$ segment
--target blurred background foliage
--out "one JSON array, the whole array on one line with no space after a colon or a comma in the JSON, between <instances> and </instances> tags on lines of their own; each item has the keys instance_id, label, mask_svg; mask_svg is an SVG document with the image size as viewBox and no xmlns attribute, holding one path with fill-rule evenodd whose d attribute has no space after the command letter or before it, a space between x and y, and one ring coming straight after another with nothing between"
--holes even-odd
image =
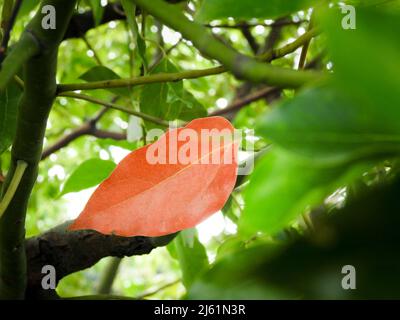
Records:
<instances>
[{"instance_id":1,"label":"blurred background foliage","mask_svg":"<svg viewBox=\"0 0 400 320\"><path fill-rule=\"evenodd\" d=\"M105 258L94 267L71 275L62 280L57 289L60 296L80 296L102 292L131 297L169 299L196 298L399 298L397 267L399 263L397 226L399 207L396 197L400 133L399 89L400 74L398 33L400 29L399 1L348 1L357 6L357 29L348 31L341 27L342 14L336 2L312 1L257 0L245 1L221 0L191 0L176 4L189 17L209 27L215 36L242 53L253 56L292 42L309 30L310 19L323 33L312 40L307 52L306 67L330 73L330 80L298 90L283 89L226 113L222 110L266 86L238 80L229 73L179 82L182 87L168 90L186 90L192 97L182 101L188 113L182 120L219 112L232 120L236 128L249 130L248 138L258 150L267 150L266 155L257 160L255 171L248 177L240 178L241 184L233 193L224 209L195 229L183 231L167 248L158 248L148 255L121 259ZM157 71L156 64L165 72L213 67L219 64L204 56L178 33L143 12L121 20L100 24L105 7L114 1L81 1L76 12L93 11L98 26L80 37L64 41L60 48L57 79L59 83L73 83L113 77L129 78ZM30 201L26 224L27 236L34 236L78 215L94 188L125 155L144 144L141 132L150 126L120 111L109 110L96 125L101 130L127 135L128 139L101 139L88 135L80 137L41 161L39 176ZM47 129L45 149L96 115L102 108L89 102L59 97L52 110ZM146 86L125 91L97 90L87 94L110 102L118 95L118 103L133 109L149 109L148 113L172 120L176 118L163 114L161 108L143 99ZM12 35L12 43L16 41L37 7L39 1L25 0ZM339 286L342 278L341 267L346 264L355 265L358 272L358 291L344 291ZM297 69L302 52L300 48L271 63L278 66ZM0 172L6 173L10 156L9 147L1 156ZM161 89L154 84L147 97L159 99ZM107 274L116 276L111 288L107 288ZM164 97L163 105L175 103L174 97ZM132 34L132 24L138 28L139 34ZM382 185L387 187L371 192Z\"/></svg>"}]
</instances>

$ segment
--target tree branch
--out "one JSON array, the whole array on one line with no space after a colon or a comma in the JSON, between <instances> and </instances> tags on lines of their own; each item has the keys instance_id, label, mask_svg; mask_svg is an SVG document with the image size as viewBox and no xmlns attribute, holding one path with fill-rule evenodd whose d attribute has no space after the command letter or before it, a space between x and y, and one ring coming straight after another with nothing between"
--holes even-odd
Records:
<instances>
[{"instance_id":1,"label":"tree branch","mask_svg":"<svg viewBox=\"0 0 400 320\"><path fill-rule=\"evenodd\" d=\"M60 84L58 87L58 93L62 93L67 91L86 90L107 89L111 88L130 87L147 84L167 82L174 82L186 79L191 79L208 76L214 75L222 73L226 71L222 66L212 68L199 70L193 70L185 71L174 73L161 73L128 79L120 79L101 81L97 81L85 83L69 84Z\"/></svg>"},{"instance_id":2,"label":"tree branch","mask_svg":"<svg viewBox=\"0 0 400 320\"><path fill-rule=\"evenodd\" d=\"M212 68L199 70L191 70L174 73L161 73L128 79L121 79L101 81L96 81L87 83L67 84L60 84L58 87L58 92L60 96L65 96L64 92L79 90L91 90L115 88L125 87L129 87L146 84L165 82L173 82L187 79L191 79L214 75L220 74L227 71L226 67L220 66ZM256 57L259 61L268 62L283 57L288 54L293 52L306 43L318 34L318 30L312 29L304 34L294 41L278 49L272 49L263 54Z\"/></svg>"},{"instance_id":3,"label":"tree branch","mask_svg":"<svg viewBox=\"0 0 400 320\"><path fill-rule=\"evenodd\" d=\"M227 107L223 109L212 112L209 116L216 116L225 115L234 112L251 103L264 98L271 94L275 94L275 93L280 91L280 89L278 88L274 88L268 87L259 90L244 97L235 101Z\"/></svg>"},{"instance_id":4,"label":"tree branch","mask_svg":"<svg viewBox=\"0 0 400 320\"><path fill-rule=\"evenodd\" d=\"M87 121L79 127L75 129L71 132L63 137L52 145L44 150L42 154L41 160L44 160L52 154L67 146L73 141L85 135L90 135L99 138L103 139L110 138L116 140L126 140L126 134L122 133L112 132L101 130L97 128L97 123L108 109L105 108L99 112L98 115Z\"/></svg>"},{"instance_id":5,"label":"tree branch","mask_svg":"<svg viewBox=\"0 0 400 320\"><path fill-rule=\"evenodd\" d=\"M0 221L0 299L24 299L27 279L25 248L25 217L29 198L37 176L38 164L41 158L43 141L49 113L56 95L56 71L58 47L61 41L76 3L74 0L46 0L41 2L39 10L27 27L15 48L3 62L3 68L0 73L0 89L4 89L8 82L25 62L24 74L25 88L18 107L17 128L12 150L11 164L3 190L7 189L15 173L18 161L24 161L28 165L13 198ZM41 24L43 16L40 11L44 5L53 5L57 12L57 30L47 30L42 28Z\"/></svg>"},{"instance_id":6,"label":"tree branch","mask_svg":"<svg viewBox=\"0 0 400 320\"><path fill-rule=\"evenodd\" d=\"M240 79L245 79L255 83L264 83L271 86L286 87L298 87L303 85L312 81L317 81L325 76L319 72L311 71L299 71L278 67L263 63L247 56L241 54L217 39L209 33L207 28L197 23L191 21L180 11L176 8L159 0L148 1L144 0L132 0L139 6L155 17L169 27L179 32L196 47L207 56L217 60L222 64Z\"/></svg>"},{"instance_id":7,"label":"tree branch","mask_svg":"<svg viewBox=\"0 0 400 320\"><path fill-rule=\"evenodd\" d=\"M22 3L22 0L16 0L10 16L5 23L4 29L3 27L4 32L0 47L0 65L4 59L8 46L9 41L10 39L11 31L13 27L20 8ZM1 18L5 18L4 16ZM5 4L2 5L6 5L6 2Z\"/></svg>"},{"instance_id":8,"label":"tree branch","mask_svg":"<svg viewBox=\"0 0 400 320\"><path fill-rule=\"evenodd\" d=\"M155 238L145 237L121 237L109 235L104 235L97 232L88 230L74 231L67 231L67 227L73 222L69 221L39 236L31 238L26 240L26 250L28 270L28 289L27 296L37 298L50 297L55 294L43 290L41 286L43 275L41 271L44 265L50 265L54 266L56 270L57 282L69 274L91 267L101 259L108 256L119 257L148 254L155 248L167 245L177 235L175 234Z\"/></svg>"}]
</instances>

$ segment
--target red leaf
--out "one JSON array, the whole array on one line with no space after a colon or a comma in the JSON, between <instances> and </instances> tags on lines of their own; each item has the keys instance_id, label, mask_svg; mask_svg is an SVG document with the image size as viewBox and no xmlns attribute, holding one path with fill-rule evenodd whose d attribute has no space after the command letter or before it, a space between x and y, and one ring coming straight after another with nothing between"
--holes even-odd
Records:
<instances>
[{"instance_id":1,"label":"red leaf","mask_svg":"<svg viewBox=\"0 0 400 320\"><path fill-rule=\"evenodd\" d=\"M121 161L115 170L97 189L92 196L81 214L69 228L71 230L92 229L105 234L115 234L121 236L159 236L168 234L193 227L223 207L233 189L236 179L238 142L233 139L234 128L226 119L219 117L211 117L194 120L185 127L168 131L156 142L134 151ZM230 139L218 139L219 134L224 133L229 133ZM162 160L166 160L166 163L154 163L154 156L158 156ZM213 133L208 135L203 133L215 129Z\"/></svg>"}]
</instances>

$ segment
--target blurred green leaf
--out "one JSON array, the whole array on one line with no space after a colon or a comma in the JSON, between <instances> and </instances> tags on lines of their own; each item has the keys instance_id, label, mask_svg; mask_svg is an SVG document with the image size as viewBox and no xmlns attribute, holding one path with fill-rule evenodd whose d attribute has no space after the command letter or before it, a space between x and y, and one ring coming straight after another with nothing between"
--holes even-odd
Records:
<instances>
[{"instance_id":1,"label":"blurred green leaf","mask_svg":"<svg viewBox=\"0 0 400 320\"><path fill-rule=\"evenodd\" d=\"M313 5L317 1L313 0L250 0L246 1L228 0L204 0L201 8L197 16L197 19L202 22L231 17L235 19L247 19L256 18L265 19L276 18L287 15L300 10L305 9Z\"/></svg>"},{"instance_id":2,"label":"blurred green leaf","mask_svg":"<svg viewBox=\"0 0 400 320\"><path fill-rule=\"evenodd\" d=\"M396 120L400 115L400 108L386 108L384 113L379 105L373 106L353 101L336 90L329 87L322 87L304 90L294 98L283 103L258 121L257 129L259 134L286 149L307 157L316 162L320 161L332 164L348 162L352 160L381 154L396 153L400 152L400 123Z\"/></svg>"},{"instance_id":3,"label":"blurred green leaf","mask_svg":"<svg viewBox=\"0 0 400 320\"><path fill-rule=\"evenodd\" d=\"M106 160L94 159L89 159L78 166L72 173L68 178L65 183L61 192L61 196L71 192L77 192L95 186L99 184L109 176L116 166L114 162Z\"/></svg>"},{"instance_id":4,"label":"blurred green leaf","mask_svg":"<svg viewBox=\"0 0 400 320\"><path fill-rule=\"evenodd\" d=\"M396 93L400 85L400 63L398 56L400 49L400 44L398 40L398 30L400 30L400 14L383 12L374 8L368 7L364 8L357 8L356 15L356 29L352 30L343 29L341 22L344 15L338 10L332 9L319 15L320 22L327 34L327 41L334 68L334 75L335 85L352 100L359 103L357 107L361 113L359 118L367 122L369 117L375 120L375 125L371 131L378 127L387 126L385 133L394 132L398 133L399 127L396 117L399 113L400 96Z\"/></svg>"},{"instance_id":5,"label":"blurred green leaf","mask_svg":"<svg viewBox=\"0 0 400 320\"><path fill-rule=\"evenodd\" d=\"M209 264L206 251L204 247L198 239L197 233L196 229L191 229L180 232L173 241L167 247L172 257L178 260L181 268L183 280L182 281L186 288L190 288L194 280L203 272L207 269Z\"/></svg>"},{"instance_id":6,"label":"blurred green leaf","mask_svg":"<svg viewBox=\"0 0 400 320\"><path fill-rule=\"evenodd\" d=\"M400 283L400 255L398 250L400 243L400 233L398 232L400 204L398 197L400 190L400 181L398 180L393 184L375 188L331 215L324 215L315 220L316 231L285 246L260 245L227 255L216 263L194 283L187 296L192 299L279 299L283 298L300 299L398 299L400 295L399 287ZM344 290L342 282L347 273L343 273L342 268L347 265L354 266L355 272L356 290Z\"/></svg>"},{"instance_id":7,"label":"blurred green leaf","mask_svg":"<svg viewBox=\"0 0 400 320\"><path fill-rule=\"evenodd\" d=\"M21 89L14 83L16 82L11 82L8 87L4 91L0 93L0 151L0 155L10 146L14 137L16 129L16 120L18 107L18 103L22 93Z\"/></svg>"},{"instance_id":8,"label":"blurred green leaf","mask_svg":"<svg viewBox=\"0 0 400 320\"><path fill-rule=\"evenodd\" d=\"M146 45L145 40L141 37L136 19L136 5L132 1L128 0L122 0L121 3L124 10L127 16L128 25L129 25L135 46L135 50L136 56L140 59L146 73L148 69L148 64L146 56Z\"/></svg>"},{"instance_id":9,"label":"blurred green leaf","mask_svg":"<svg viewBox=\"0 0 400 320\"><path fill-rule=\"evenodd\" d=\"M103 17L104 12L104 8L101 4L101 1L99 0L87 0L88 3L92 10L95 26L97 26L100 24Z\"/></svg>"},{"instance_id":10,"label":"blurred green leaf","mask_svg":"<svg viewBox=\"0 0 400 320\"><path fill-rule=\"evenodd\" d=\"M244 192L245 200L245 207L239 222L240 232L246 235L252 235L258 231L262 231L268 234L274 234L286 226L307 209L321 202L338 188L365 172L368 166L362 165L352 167L340 166L318 166L302 158L296 157L281 150L272 150L257 163L249 184Z\"/></svg>"}]
</instances>

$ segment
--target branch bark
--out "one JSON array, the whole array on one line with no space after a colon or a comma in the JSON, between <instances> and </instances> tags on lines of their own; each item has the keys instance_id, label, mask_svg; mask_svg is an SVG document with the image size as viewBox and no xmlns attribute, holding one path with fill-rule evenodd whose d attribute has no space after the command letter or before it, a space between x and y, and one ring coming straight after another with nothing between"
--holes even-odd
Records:
<instances>
[{"instance_id":1,"label":"branch bark","mask_svg":"<svg viewBox=\"0 0 400 320\"><path fill-rule=\"evenodd\" d=\"M3 88L18 70L20 65L26 62L24 69L25 88L19 106L16 135L13 143L11 164L3 190L7 189L14 175L18 161L24 161L28 165L13 198L0 221L0 299L24 299L27 280L27 274L25 250L25 217L29 198L37 176L38 164L41 158L43 141L48 117L52 105L56 95L56 71L58 47L62 39L77 1L71 0L46 0L41 3L39 11L27 27L12 53L4 60L0 78L0 87ZM57 28L46 30L41 27L42 17L41 10L44 5L53 5L57 12ZM15 59L19 64L13 66ZM19 52L23 57L18 56Z\"/></svg>"},{"instance_id":2,"label":"branch bark","mask_svg":"<svg viewBox=\"0 0 400 320\"><path fill-rule=\"evenodd\" d=\"M159 0L148 1L144 0L134 0L132 1L169 27L181 33L183 37L192 42L194 46L207 56L217 60L221 63L236 76L240 79L244 79L256 83L264 83L271 86L291 88L299 87L310 82L319 80L326 75L313 71L299 71L273 66L241 54L218 40L208 32L207 28L197 23L191 21L180 11L174 7Z\"/></svg>"},{"instance_id":3,"label":"branch bark","mask_svg":"<svg viewBox=\"0 0 400 320\"><path fill-rule=\"evenodd\" d=\"M73 222L69 221L39 236L31 238L26 240L26 250L28 270L28 284L27 297L34 299L52 298L56 297L56 293L47 291L42 289L41 283L43 276L41 272L43 266L48 265L54 266L56 270L57 282L69 274L91 267L101 259L108 256L119 257L148 254L155 248L167 245L177 235L175 234L155 238L145 237L123 237L104 235L97 232L88 230L76 231L67 231L67 227Z\"/></svg>"}]
</instances>

